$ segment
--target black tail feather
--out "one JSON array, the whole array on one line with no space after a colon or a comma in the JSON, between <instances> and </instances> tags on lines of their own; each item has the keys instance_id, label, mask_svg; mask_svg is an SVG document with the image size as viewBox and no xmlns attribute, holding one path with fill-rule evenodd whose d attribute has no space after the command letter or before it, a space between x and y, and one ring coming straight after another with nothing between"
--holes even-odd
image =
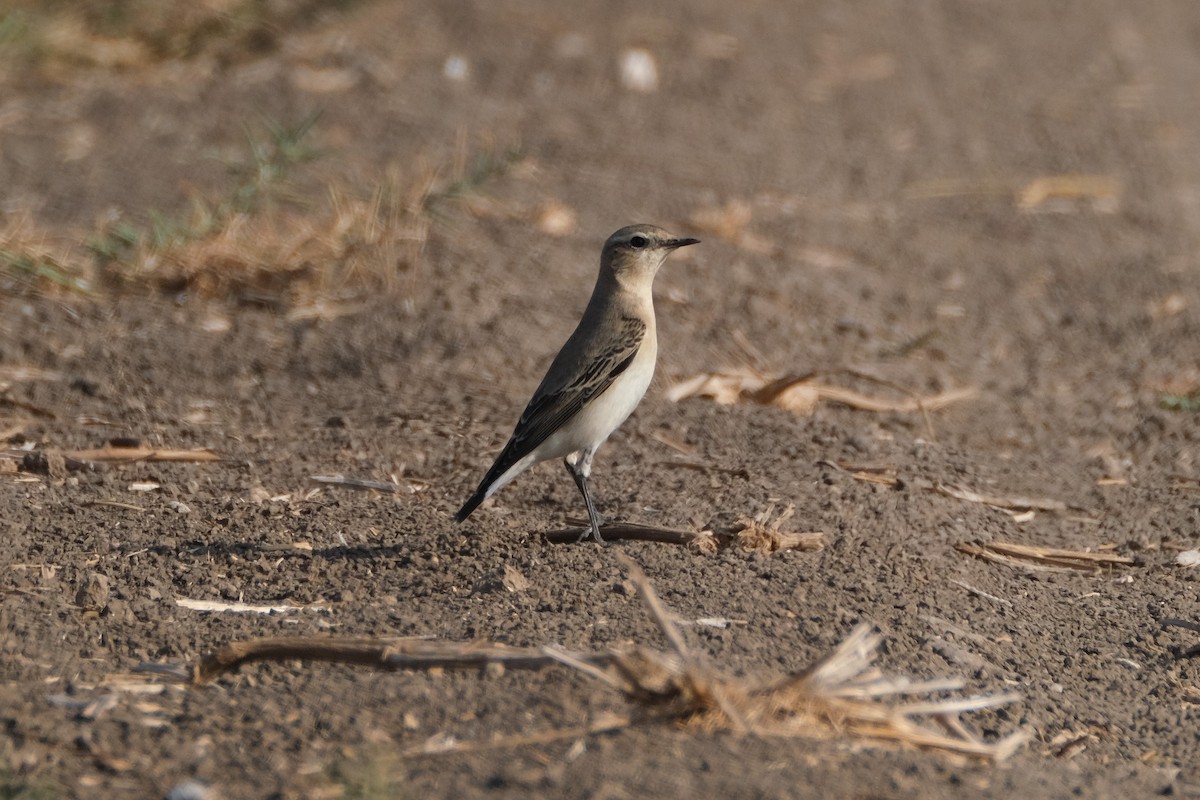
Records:
<instances>
[{"instance_id":1,"label":"black tail feather","mask_svg":"<svg viewBox=\"0 0 1200 800\"><path fill-rule=\"evenodd\" d=\"M455 521L461 523L467 519L483 501L486 495L482 485L466 502L455 515Z\"/></svg>"},{"instance_id":2,"label":"black tail feather","mask_svg":"<svg viewBox=\"0 0 1200 800\"><path fill-rule=\"evenodd\" d=\"M456 521L460 523L467 519L474 511L488 496L488 491L497 480L514 464L525 455L524 451L518 455L519 440L514 436L506 445L488 471L473 495L466 502L455 516Z\"/></svg>"}]
</instances>

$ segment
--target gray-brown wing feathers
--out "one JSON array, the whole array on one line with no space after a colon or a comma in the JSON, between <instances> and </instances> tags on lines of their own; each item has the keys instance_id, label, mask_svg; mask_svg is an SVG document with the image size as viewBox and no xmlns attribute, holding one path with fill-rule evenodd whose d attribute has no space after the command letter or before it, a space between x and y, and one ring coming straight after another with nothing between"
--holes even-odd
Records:
<instances>
[{"instance_id":1,"label":"gray-brown wing feathers","mask_svg":"<svg viewBox=\"0 0 1200 800\"><path fill-rule=\"evenodd\" d=\"M510 439L472 496L455 517L460 521L464 520L483 499L489 486L513 465L533 451L577 413L588 401L604 392L629 366L637 354L646 333L646 322L632 317L622 317L618 335L586 361L586 367L576 373L562 376L557 375L557 363L553 365L519 420Z\"/></svg>"},{"instance_id":2,"label":"gray-brown wing feathers","mask_svg":"<svg viewBox=\"0 0 1200 800\"><path fill-rule=\"evenodd\" d=\"M638 351L646 331L645 323L635 318L623 318L620 333L611 344L589 361L586 367L562 387L539 389L523 413L514 431L512 442L521 452L512 461L519 460L543 442L581 409L592 398L597 396L609 387L616 378L626 370Z\"/></svg>"}]
</instances>

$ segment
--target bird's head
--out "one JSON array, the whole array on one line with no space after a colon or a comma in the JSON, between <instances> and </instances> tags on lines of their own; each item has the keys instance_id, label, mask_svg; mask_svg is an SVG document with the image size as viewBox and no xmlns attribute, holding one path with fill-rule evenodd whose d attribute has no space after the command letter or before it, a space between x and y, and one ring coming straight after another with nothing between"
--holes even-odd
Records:
<instances>
[{"instance_id":1,"label":"bird's head","mask_svg":"<svg viewBox=\"0 0 1200 800\"><path fill-rule=\"evenodd\" d=\"M669 254L676 249L698 243L695 238L678 238L661 228L645 223L622 228L611 235L604 244L601 260L602 271L610 272L622 285L637 286L651 283L658 269Z\"/></svg>"}]
</instances>

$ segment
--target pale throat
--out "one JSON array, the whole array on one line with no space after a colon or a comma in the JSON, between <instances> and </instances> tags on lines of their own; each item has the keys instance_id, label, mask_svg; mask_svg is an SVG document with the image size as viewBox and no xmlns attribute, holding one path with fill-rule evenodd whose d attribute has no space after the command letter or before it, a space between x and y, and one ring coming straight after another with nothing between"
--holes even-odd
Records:
<instances>
[{"instance_id":1,"label":"pale throat","mask_svg":"<svg viewBox=\"0 0 1200 800\"><path fill-rule=\"evenodd\" d=\"M632 299L643 300L648 310L652 313L652 287L656 270L627 270L614 275L615 279L622 292Z\"/></svg>"}]
</instances>

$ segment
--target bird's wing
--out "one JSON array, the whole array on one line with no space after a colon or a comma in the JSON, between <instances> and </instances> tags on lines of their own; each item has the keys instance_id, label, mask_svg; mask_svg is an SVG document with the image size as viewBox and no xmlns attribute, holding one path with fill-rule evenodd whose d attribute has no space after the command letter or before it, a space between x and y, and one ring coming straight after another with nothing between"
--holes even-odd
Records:
<instances>
[{"instance_id":1,"label":"bird's wing","mask_svg":"<svg viewBox=\"0 0 1200 800\"><path fill-rule=\"evenodd\" d=\"M552 366L547 378L539 388L521 416L511 437L480 485L481 492L513 465L534 450L583 408L588 401L604 392L629 366L637 354L646 334L647 326L644 321L631 317L622 317L617 335L586 358L580 368L555 381L549 377L555 375L557 364Z\"/></svg>"},{"instance_id":2,"label":"bird's wing","mask_svg":"<svg viewBox=\"0 0 1200 800\"><path fill-rule=\"evenodd\" d=\"M585 360L578 371L566 377L560 386L541 386L523 413L514 431L512 442L520 452L517 458L523 457L538 446L570 419L591 399L600 395L628 368L641 347L648 326L642 320L631 317L622 317L617 335Z\"/></svg>"}]
</instances>

